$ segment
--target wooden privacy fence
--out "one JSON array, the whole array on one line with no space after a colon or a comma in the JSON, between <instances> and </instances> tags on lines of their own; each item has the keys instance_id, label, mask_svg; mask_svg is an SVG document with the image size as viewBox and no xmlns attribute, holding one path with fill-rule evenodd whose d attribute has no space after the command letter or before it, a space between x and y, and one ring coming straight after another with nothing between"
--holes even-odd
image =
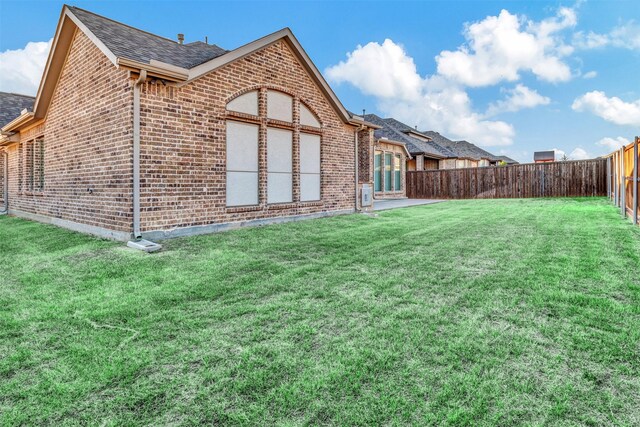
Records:
<instances>
[{"instance_id":1,"label":"wooden privacy fence","mask_svg":"<svg viewBox=\"0 0 640 427\"><path fill-rule=\"evenodd\" d=\"M546 197L597 196L607 196L607 160L603 158L590 160L516 165L508 166L416 171L407 171L407 197L412 198L455 199L490 198L523 198Z\"/></svg>"},{"instance_id":2,"label":"wooden privacy fence","mask_svg":"<svg viewBox=\"0 0 640 427\"><path fill-rule=\"evenodd\" d=\"M634 142L612 153L607 156L607 194L614 204L620 208L623 217L630 217L634 224L639 224L639 219L640 199L638 193L639 180L640 150L640 138L636 137Z\"/></svg>"}]
</instances>

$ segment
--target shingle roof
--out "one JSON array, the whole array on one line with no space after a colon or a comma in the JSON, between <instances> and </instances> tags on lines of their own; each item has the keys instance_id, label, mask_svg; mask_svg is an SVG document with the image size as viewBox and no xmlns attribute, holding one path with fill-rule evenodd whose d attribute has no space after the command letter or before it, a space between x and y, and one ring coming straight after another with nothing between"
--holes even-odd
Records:
<instances>
[{"instance_id":1,"label":"shingle roof","mask_svg":"<svg viewBox=\"0 0 640 427\"><path fill-rule=\"evenodd\" d=\"M191 68L227 53L227 51L215 45L197 41L192 43L184 44L140 30L74 6L69 6L70 11L116 56L147 63L152 59L183 68Z\"/></svg>"},{"instance_id":2,"label":"shingle roof","mask_svg":"<svg viewBox=\"0 0 640 427\"><path fill-rule=\"evenodd\" d=\"M0 127L4 126L19 116L20 116L22 110L26 108L27 110L31 111L35 101L35 97L11 93L0 92Z\"/></svg>"},{"instance_id":3,"label":"shingle roof","mask_svg":"<svg viewBox=\"0 0 640 427\"><path fill-rule=\"evenodd\" d=\"M496 156L498 160L499 161L503 161L508 164L518 164L519 162L507 156Z\"/></svg>"},{"instance_id":4,"label":"shingle roof","mask_svg":"<svg viewBox=\"0 0 640 427\"><path fill-rule=\"evenodd\" d=\"M487 151L465 140L457 141L453 141L434 131L423 131L422 133L432 138L437 143L455 153L457 157L467 158L475 160L488 159L491 161L497 161L498 157Z\"/></svg>"},{"instance_id":5,"label":"shingle roof","mask_svg":"<svg viewBox=\"0 0 640 427\"><path fill-rule=\"evenodd\" d=\"M473 155L479 159L487 159L491 161L498 161L497 156L465 140L457 141L456 140L456 144L464 150L468 152Z\"/></svg>"},{"instance_id":6,"label":"shingle roof","mask_svg":"<svg viewBox=\"0 0 640 427\"><path fill-rule=\"evenodd\" d=\"M374 114L368 114L364 116L364 120L383 127L374 131L375 138L385 138L396 141L401 142L405 144L410 154L422 154L434 156L438 158L456 157L453 153L437 144L432 141L426 141L410 136L406 132L413 132L420 133L409 126L392 118L382 118Z\"/></svg>"}]
</instances>

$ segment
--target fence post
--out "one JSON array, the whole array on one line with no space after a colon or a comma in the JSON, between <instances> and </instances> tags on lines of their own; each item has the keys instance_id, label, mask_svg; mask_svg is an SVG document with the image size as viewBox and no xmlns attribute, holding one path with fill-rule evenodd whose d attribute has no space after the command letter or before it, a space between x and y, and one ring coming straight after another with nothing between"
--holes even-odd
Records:
<instances>
[{"instance_id":1,"label":"fence post","mask_svg":"<svg viewBox=\"0 0 640 427\"><path fill-rule=\"evenodd\" d=\"M611 202L611 157L607 157L607 197Z\"/></svg>"},{"instance_id":2,"label":"fence post","mask_svg":"<svg viewBox=\"0 0 640 427\"><path fill-rule=\"evenodd\" d=\"M611 157L612 161L612 184L613 200L614 206L618 207L617 198L618 194L617 187L617 154L618 153L614 152Z\"/></svg>"},{"instance_id":3,"label":"fence post","mask_svg":"<svg viewBox=\"0 0 640 427\"><path fill-rule=\"evenodd\" d=\"M633 177L633 223L637 225L638 223L638 205L640 201L638 199L638 178L639 174L638 169L640 165L638 159L638 146L640 142L640 137L636 137L635 139L633 155L634 156Z\"/></svg>"},{"instance_id":4,"label":"fence post","mask_svg":"<svg viewBox=\"0 0 640 427\"><path fill-rule=\"evenodd\" d=\"M624 145L620 150L620 199L621 213L624 219L626 217L626 177L625 172L624 149Z\"/></svg>"}]
</instances>

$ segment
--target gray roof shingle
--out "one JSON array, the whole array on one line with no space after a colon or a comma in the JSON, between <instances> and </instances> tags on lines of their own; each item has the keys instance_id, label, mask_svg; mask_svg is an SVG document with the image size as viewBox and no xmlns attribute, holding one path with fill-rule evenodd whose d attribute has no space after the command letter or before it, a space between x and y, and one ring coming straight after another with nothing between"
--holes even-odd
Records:
<instances>
[{"instance_id":1,"label":"gray roof shingle","mask_svg":"<svg viewBox=\"0 0 640 427\"><path fill-rule=\"evenodd\" d=\"M30 111L32 110L35 102L35 97L11 93L0 92L0 127L4 126L19 116L20 116L21 112L25 108Z\"/></svg>"},{"instance_id":2,"label":"gray roof shingle","mask_svg":"<svg viewBox=\"0 0 640 427\"><path fill-rule=\"evenodd\" d=\"M462 150L468 153L471 158L478 159L487 159L491 161L498 161L497 157L491 153L465 140L456 141L456 145Z\"/></svg>"},{"instance_id":3,"label":"gray roof shingle","mask_svg":"<svg viewBox=\"0 0 640 427\"><path fill-rule=\"evenodd\" d=\"M227 53L227 51L215 45L197 41L192 43L182 44L169 39L140 30L71 5L70 10L115 56L129 59L148 64L151 59L184 68L191 68Z\"/></svg>"},{"instance_id":4,"label":"gray roof shingle","mask_svg":"<svg viewBox=\"0 0 640 427\"><path fill-rule=\"evenodd\" d=\"M488 159L491 161L498 161L498 157L491 153L465 140L459 141L453 141L445 137L434 131L423 131L422 133L432 138L437 143L441 145L455 153L457 157L467 158L475 160Z\"/></svg>"},{"instance_id":5,"label":"gray roof shingle","mask_svg":"<svg viewBox=\"0 0 640 427\"><path fill-rule=\"evenodd\" d=\"M407 132L413 132L420 133L409 126L392 118L382 118L374 114L368 114L364 116L366 121L383 127L374 131L375 138L385 138L396 141L401 142L405 144L410 154L422 154L434 156L438 158L443 158L456 157L453 153L432 141L427 141L410 136Z\"/></svg>"}]
</instances>

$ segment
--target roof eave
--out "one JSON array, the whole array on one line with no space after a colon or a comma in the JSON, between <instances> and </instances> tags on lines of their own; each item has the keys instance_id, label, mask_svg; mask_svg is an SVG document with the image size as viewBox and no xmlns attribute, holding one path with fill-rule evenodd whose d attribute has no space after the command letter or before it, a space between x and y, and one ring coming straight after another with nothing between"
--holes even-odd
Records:
<instances>
[{"instance_id":1,"label":"roof eave","mask_svg":"<svg viewBox=\"0 0 640 427\"><path fill-rule=\"evenodd\" d=\"M362 119L354 117L351 117L349 121L352 124L359 126L365 126L371 129L380 129L383 127L378 125L377 125Z\"/></svg>"},{"instance_id":2,"label":"roof eave","mask_svg":"<svg viewBox=\"0 0 640 427\"><path fill-rule=\"evenodd\" d=\"M149 63L140 62L126 58L118 57L116 61L118 68L126 69L132 71L138 72L142 70L146 70L149 76L171 81L176 82L183 82L187 80L189 76L189 70L163 63L159 61L152 61Z\"/></svg>"},{"instance_id":3,"label":"roof eave","mask_svg":"<svg viewBox=\"0 0 640 427\"><path fill-rule=\"evenodd\" d=\"M15 131L24 126L28 124L35 119L35 114L32 112L25 112L1 128L1 130L3 133Z\"/></svg>"},{"instance_id":4,"label":"roof eave","mask_svg":"<svg viewBox=\"0 0 640 427\"><path fill-rule=\"evenodd\" d=\"M404 150L409 158L412 158L411 154L408 150L406 144L402 142L390 139L384 138L379 138L378 137L377 142L382 143L386 143L403 147Z\"/></svg>"}]
</instances>

